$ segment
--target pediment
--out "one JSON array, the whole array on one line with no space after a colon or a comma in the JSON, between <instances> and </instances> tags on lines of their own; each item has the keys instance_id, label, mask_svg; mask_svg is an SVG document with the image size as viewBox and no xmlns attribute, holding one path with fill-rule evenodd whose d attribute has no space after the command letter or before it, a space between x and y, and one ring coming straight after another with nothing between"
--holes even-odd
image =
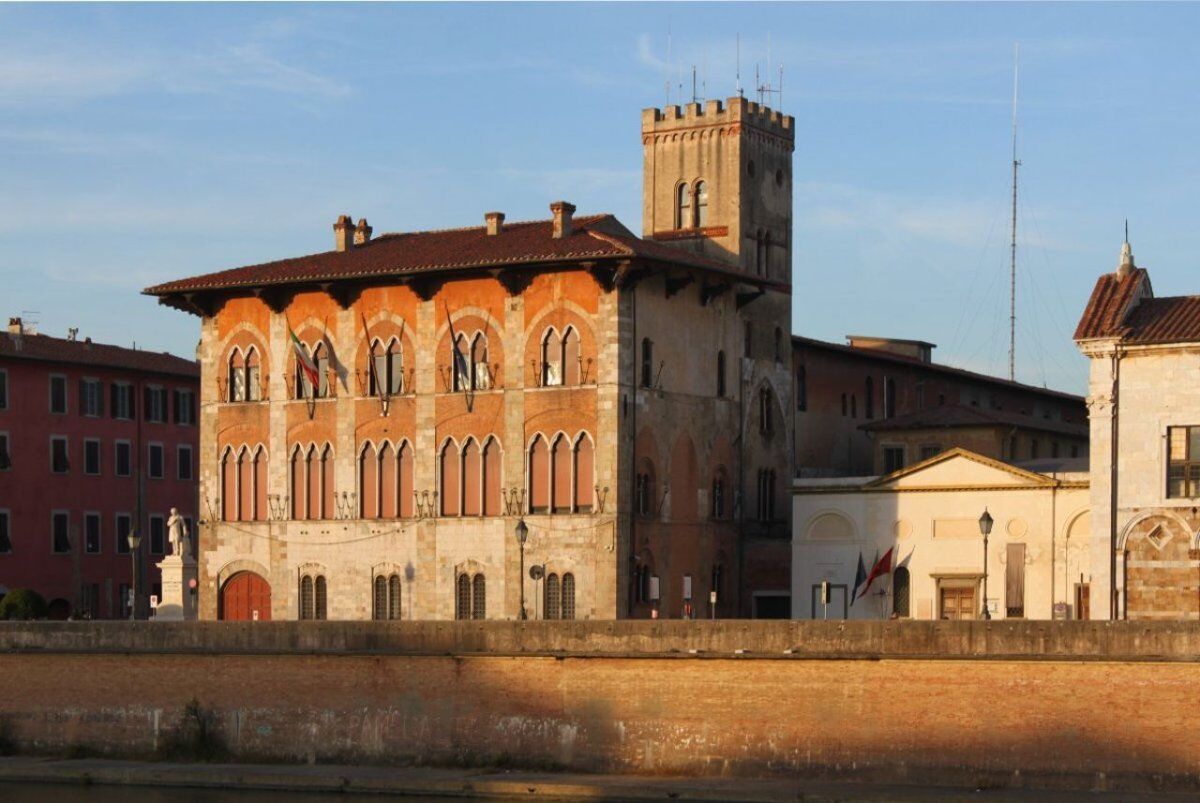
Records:
<instances>
[{"instance_id":1,"label":"pediment","mask_svg":"<svg viewBox=\"0 0 1200 803\"><path fill-rule=\"evenodd\" d=\"M975 453L965 449L958 448L943 453L930 459L882 477L870 483L869 488L902 490L948 488L1041 487L1054 484L1050 478Z\"/></svg>"}]
</instances>

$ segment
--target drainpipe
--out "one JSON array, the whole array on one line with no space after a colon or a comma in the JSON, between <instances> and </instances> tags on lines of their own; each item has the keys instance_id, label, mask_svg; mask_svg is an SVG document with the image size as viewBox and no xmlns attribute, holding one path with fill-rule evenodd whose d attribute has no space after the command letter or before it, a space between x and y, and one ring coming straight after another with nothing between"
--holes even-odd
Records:
<instances>
[{"instance_id":1,"label":"drainpipe","mask_svg":"<svg viewBox=\"0 0 1200 803\"><path fill-rule=\"evenodd\" d=\"M1110 550L1109 557L1110 597L1109 602L1110 620L1116 620L1119 613L1117 583L1117 550L1118 530L1117 526L1118 504L1119 407L1120 371L1121 350L1118 343L1114 348L1112 359L1112 385L1111 396L1112 410L1111 417L1110 480Z\"/></svg>"},{"instance_id":2,"label":"drainpipe","mask_svg":"<svg viewBox=\"0 0 1200 803\"><path fill-rule=\"evenodd\" d=\"M637 557L636 534L636 522L638 517L636 491L637 464L636 460L637 414L637 397L639 385L640 355L640 343L637 337L637 301L636 284L630 290L632 311L633 361L633 374L631 388L632 401L630 427L631 436L629 484L630 492L628 498L630 546L629 565L629 591L627 601L627 618L633 618L638 591L636 580Z\"/></svg>"}]
</instances>

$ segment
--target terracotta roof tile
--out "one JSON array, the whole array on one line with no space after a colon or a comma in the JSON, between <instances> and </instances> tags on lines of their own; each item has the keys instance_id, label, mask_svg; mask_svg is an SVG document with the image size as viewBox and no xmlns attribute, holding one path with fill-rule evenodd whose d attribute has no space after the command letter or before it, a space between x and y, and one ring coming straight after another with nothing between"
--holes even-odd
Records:
<instances>
[{"instance_id":1,"label":"terracotta roof tile","mask_svg":"<svg viewBox=\"0 0 1200 803\"><path fill-rule=\"evenodd\" d=\"M424 273L607 258L638 257L705 269L752 283L762 283L725 263L638 238L610 214L574 217L571 235L554 239L551 220L505 223L500 234L488 236L485 226L413 233L384 234L344 252L332 251L241 267L160 284L146 289L146 294L159 296L189 291L418 274Z\"/></svg>"},{"instance_id":2,"label":"terracotta roof tile","mask_svg":"<svg viewBox=\"0 0 1200 803\"><path fill-rule=\"evenodd\" d=\"M1125 334L1121 342L1135 344L1200 342L1200 296L1182 296L1146 299L1137 306L1125 321Z\"/></svg>"},{"instance_id":3,"label":"terracotta roof tile","mask_svg":"<svg viewBox=\"0 0 1200 803\"><path fill-rule=\"evenodd\" d=\"M1142 268L1135 268L1128 274L1122 277L1112 272L1099 277L1079 322L1074 336L1075 340L1111 337L1119 336L1123 321L1131 305L1144 282L1149 282L1146 270Z\"/></svg>"},{"instance_id":4,"label":"terracotta roof tile","mask_svg":"<svg viewBox=\"0 0 1200 803\"><path fill-rule=\"evenodd\" d=\"M0 360L17 359L77 364L98 367L129 370L196 378L200 377L199 363L162 352L144 351L93 342L63 339L37 334L16 335L6 332L0 334Z\"/></svg>"}]
</instances>

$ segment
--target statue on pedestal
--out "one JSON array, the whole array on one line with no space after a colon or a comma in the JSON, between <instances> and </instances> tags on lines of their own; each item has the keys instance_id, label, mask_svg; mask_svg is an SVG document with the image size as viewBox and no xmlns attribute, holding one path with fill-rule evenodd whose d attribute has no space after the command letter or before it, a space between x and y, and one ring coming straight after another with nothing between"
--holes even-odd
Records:
<instances>
[{"instance_id":1,"label":"statue on pedestal","mask_svg":"<svg viewBox=\"0 0 1200 803\"><path fill-rule=\"evenodd\" d=\"M168 538L171 549L171 554L183 556L190 555L190 541L186 521L178 513L177 508L172 507L167 522Z\"/></svg>"}]
</instances>

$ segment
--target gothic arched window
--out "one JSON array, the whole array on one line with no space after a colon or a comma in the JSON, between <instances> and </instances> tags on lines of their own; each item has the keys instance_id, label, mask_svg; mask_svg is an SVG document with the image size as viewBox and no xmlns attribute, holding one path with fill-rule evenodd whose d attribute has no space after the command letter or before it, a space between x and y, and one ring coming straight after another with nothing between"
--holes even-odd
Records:
<instances>
[{"instance_id":1,"label":"gothic arched window","mask_svg":"<svg viewBox=\"0 0 1200 803\"><path fill-rule=\"evenodd\" d=\"M698 228L707 226L708 222L708 198L707 185L705 181L701 180L695 184L695 207L694 226Z\"/></svg>"}]
</instances>

